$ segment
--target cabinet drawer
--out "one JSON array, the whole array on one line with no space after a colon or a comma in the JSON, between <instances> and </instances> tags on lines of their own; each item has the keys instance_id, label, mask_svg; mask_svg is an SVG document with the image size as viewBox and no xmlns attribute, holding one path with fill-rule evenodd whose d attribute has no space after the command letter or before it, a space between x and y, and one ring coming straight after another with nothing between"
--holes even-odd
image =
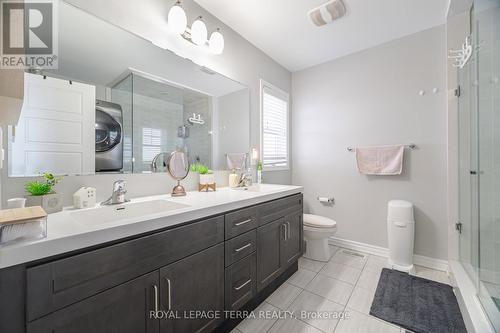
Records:
<instances>
[{"instance_id":1,"label":"cabinet drawer","mask_svg":"<svg viewBox=\"0 0 500 333\"><path fill-rule=\"evenodd\" d=\"M256 228L258 221L258 211L257 207L249 207L251 208L242 209L225 215L225 239L229 239Z\"/></svg>"},{"instance_id":2,"label":"cabinet drawer","mask_svg":"<svg viewBox=\"0 0 500 333\"><path fill-rule=\"evenodd\" d=\"M220 216L121 243L27 269L27 319L30 321L83 299L152 271L223 241L224 237L224 218Z\"/></svg>"},{"instance_id":3,"label":"cabinet drawer","mask_svg":"<svg viewBox=\"0 0 500 333\"><path fill-rule=\"evenodd\" d=\"M240 308L256 294L256 257L254 253L225 269L225 275L226 284L225 303L226 310L236 310Z\"/></svg>"},{"instance_id":4,"label":"cabinet drawer","mask_svg":"<svg viewBox=\"0 0 500 333\"><path fill-rule=\"evenodd\" d=\"M302 194L298 194L292 196L262 204L258 206L259 216L259 225L263 225L269 223L287 215L295 212L302 209L303 205L303 199Z\"/></svg>"},{"instance_id":5,"label":"cabinet drawer","mask_svg":"<svg viewBox=\"0 0 500 333\"><path fill-rule=\"evenodd\" d=\"M257 231L253 230L248 232L229 240L225 242L225 267L229 266L241 259L252 253L256 251L256 232Z\"/></svg>"}]
</instances>

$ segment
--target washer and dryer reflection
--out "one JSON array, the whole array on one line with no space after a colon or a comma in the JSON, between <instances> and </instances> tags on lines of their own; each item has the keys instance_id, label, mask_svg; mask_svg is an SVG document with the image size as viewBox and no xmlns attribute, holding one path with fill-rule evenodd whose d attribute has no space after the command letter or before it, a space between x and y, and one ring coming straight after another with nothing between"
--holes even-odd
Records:
<instances>
[{"instance_id":1,"label":"washer and dryer reflection","mask_svg":"<svg viewBox=\"0 0 500 333\"><path fill-rule=\"evenodd\" d=\"M96 100L95 140L95 168L96 172L115 171L121 171L123 168L123 114L121 106L117 104L100 100Z\"/></svg>"}]
</instances>

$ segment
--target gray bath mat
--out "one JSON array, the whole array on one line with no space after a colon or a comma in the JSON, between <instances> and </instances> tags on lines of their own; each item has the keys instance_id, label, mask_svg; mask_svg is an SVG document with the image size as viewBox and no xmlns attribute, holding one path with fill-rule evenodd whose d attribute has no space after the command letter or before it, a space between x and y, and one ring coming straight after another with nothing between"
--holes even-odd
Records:
<instances>
[{"instance_id":1,"label":"gray bath mat","mask_svg":"<svg viewBox=\"0 0 500 333\"><path fill-rule=\"evenodd\" d=\"M459 307L456 298L451 286L414 276L394 270L383 268L370 312L374 316L417 333L467 333Z\"/></svg>"}]
</instances>

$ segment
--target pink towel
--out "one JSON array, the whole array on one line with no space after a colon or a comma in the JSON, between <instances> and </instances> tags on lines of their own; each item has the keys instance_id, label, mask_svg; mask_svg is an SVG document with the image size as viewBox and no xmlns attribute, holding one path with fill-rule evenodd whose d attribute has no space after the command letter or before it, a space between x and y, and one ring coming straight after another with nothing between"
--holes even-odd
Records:
<instances>
[{"instance_id":1,"label":"pink towel","mask_svg":"<svg viewBox=\"0 0 500 333\"><path fill-rule=\"evenodd\" d=\"M372 175L400 175L402 172L404 149L404 145L394 145L390 146L380 146L360 147L356 148L356 158L358 171L363 174Z\"/></svg>"}]
</instances>

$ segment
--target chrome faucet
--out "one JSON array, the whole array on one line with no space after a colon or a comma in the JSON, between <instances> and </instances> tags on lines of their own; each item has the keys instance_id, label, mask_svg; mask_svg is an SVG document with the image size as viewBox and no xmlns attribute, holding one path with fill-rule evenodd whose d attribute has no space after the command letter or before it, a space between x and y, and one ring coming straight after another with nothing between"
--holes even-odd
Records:
<instances>
[{"instance_id":1,"label":"chrome faucet","mask_svg":"<svg viewBox=\"0 0 500 333\"><path fill-rule=\"evenodd\" d=\"M127 192L125 188L126 182L123 180L119 180L114 182L113 187L113 191L111 197L105 201L100 204L103 205L108 205L121 204L129 201L131 201L127 199L126 200L125 195Z\"/></svg>"}]
</instances>

